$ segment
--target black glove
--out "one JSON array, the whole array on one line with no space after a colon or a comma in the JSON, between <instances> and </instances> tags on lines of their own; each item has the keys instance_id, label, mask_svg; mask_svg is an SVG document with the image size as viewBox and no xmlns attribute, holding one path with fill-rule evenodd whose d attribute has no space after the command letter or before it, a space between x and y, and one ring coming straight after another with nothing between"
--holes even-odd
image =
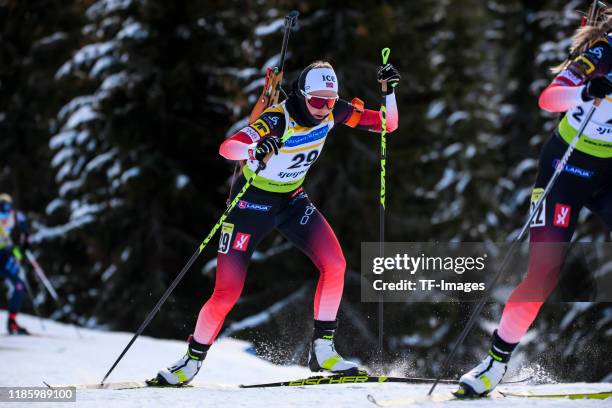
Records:
<instances>
[{"instance_id":1,"label":"black glove","mask_svg":"<svg viewBox=\"0 0 612 408\"><path fill-rule=\"evenodd\" d=\"M377 72L377 80L380 82L387 81L387 94L392 93L394 89L398 84L401 77L397 69L393 65L389 63L383 66L380 66Z\"/></svg>"},{"instance_id":2,"label":"black glove","mask_svg":"<svg viewBox=\"0 0 612 408\"><path fill-rule=\"evenodd\" d=\"M587 83L583 89L582 94L582 99L586 102L592 100L596 98L601 99L612 93L612 82L605 76L598 76L593 78Z\"/></svg>"},{"instance_id":3,"label":"black glove","mask_svg":"<svg viewBox=\"0 0 612 408\"><path fill-rule=\"evenodd\" d=\"M258 161L262 161L271 151L276 155L277 155L282 145L281 139L276 136L268 136L270 137L265 137L257 143L254 156Z\"/></svg>"}]
</instances>

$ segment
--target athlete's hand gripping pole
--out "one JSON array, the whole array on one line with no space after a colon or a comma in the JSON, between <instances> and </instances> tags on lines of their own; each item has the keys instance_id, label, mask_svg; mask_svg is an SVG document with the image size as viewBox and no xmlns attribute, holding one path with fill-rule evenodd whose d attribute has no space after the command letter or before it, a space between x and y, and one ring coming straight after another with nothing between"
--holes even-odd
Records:
<instances>
[{"instance_id":1,"label":"athlete's hand gripping pole","mask_svg":"<svg viewBox=\"0 0 612 408\"><path fill-rule=\"evenodd\" d=\"M246 182L240 191L236 195L207 236L176 277L154 307L149 313L134 335L115 361L100 383L102 385L118 364L138 337L142 333L159 311L164 303L205 248L220 227L229 215L232 210L256 178L261 170L265 169L265 163L271 158L272 152L260 162L258 167L252 176ZM293 129L289 129L280 140L284 143L293 133Z\"/></svg>"},{"instance_id":2,"label":"athlete's hand gripping pole","mask_svg":"<svg viewBox=\"0 0 612 408\"><path fill-rule=\"evenodd\" d=\"M557 165L544 191L535 205L517 237L512 241L512 245L508 250L499 269L489 282L487 282L486 289L467 322L450 352L445 359L438 373L436 380L430 389L427 395L431 395L438 383L440 378L445 374L449 364L452 360L458 349L462 344L479 316L485 304L499 279L503 273L514 252L515 249L525 236L528 229L536 215L539 211L548 195L554 186L556 181L563 171L570 157L578 143L585 129L603 99L596 99L588 112L563 156Z\"/></svg>"}]
</instances>

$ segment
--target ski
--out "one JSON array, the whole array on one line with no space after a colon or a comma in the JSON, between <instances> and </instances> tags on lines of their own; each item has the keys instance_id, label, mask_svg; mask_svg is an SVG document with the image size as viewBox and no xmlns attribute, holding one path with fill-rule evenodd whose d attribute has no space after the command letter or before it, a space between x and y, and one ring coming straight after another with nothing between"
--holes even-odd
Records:
<instances>
[{"instance_id":1,"label":"ski","mask_svg":"<svg viewBox=\"0 0 612 408\"><path fill-rule=\"evenodd\" d=\"M187 384L178 386L157 384L153 383L151 379L144 381L135 381L111 382L102 384L98 383L88 384L68 384L56 385L58 384L51 385L44 381L43 382L48 388L53 389L71 387L80 390L94 390L98 389L115 390L126 390L148 388L205 388L216 389L237 388L237 385L221 384Z\"/></svg>"},{"instance_id":2,"label":"ski","mask_svg":"<svg viewBox=\"0 0 612 408\"><path fill-rule=\"evenodd\" d=\"M397 383L420 384L427 384L435 382L435 378L407 377L381 376L370 375L366 372L360 372L354 375L343 374L327 376L313 376L296 380L257 384L245 385L240 385L239 388L258 388L292 386L302 386L321 385L342 384L377 383ZM518 380L503 382L506 384L520 383L528 381L532 377L529 377ZM447 379L443 379L439 381L444 384L458 384L459 380Z\"/></svg>"},{"instance_id":3,"label":"ski","mask_svg":"<svg viewBox=\"0 0 612 408\"><path fill-rule=\"evenodd\" d=\"M255 388L278 387L282 387L286 386L291 387L319 385L348 384L373 383L403 383L418 384L431 383L435 380L430 378L408 377L376 376L361 373L354 375L344 375L344 374L325 376L313 376L305 378L287 381L245 385L240 385L239 388ZM442 383L451 384L458 384L458 380L441 380Z\"/></svg>"},{"instance_id":4,"label":"ski","mask_svg":"<svg viewBox=\"0 0 612 408\"><path fill-rule=\"evenodd\" d=\"M73 384L51 385L44 381L43 382L47 387L52 389L56 388L73 387L76 389L90 389L127 390L132 389L149 388L248 388L287 387L296 387L318 385L349 384L374 383L397 383L420 384L432 383L435 380L431 378L409 377L377 376L369 375L366 373L359 373L356 375L347 375L313 376L305 378L287 381L268 383L243 385L194 383L182 385L171 385L159 383L156 378L143 381L130 381L103 383L83 384ZM458 384L457 380L444 379L441 383L452 384ZM505 382L506 384L523 382L528 381L530 377L521 380Z\"/></svg>"},{"instance_id":5,"label":"ski","mask_svg":"<svg viewBox=\"0 0 612 408\"><path fill-rule=\"evenodd\" d=\"M18 334L0 333L0 337L13 338L38 338L59 339L64 339L65 337L50 334L33 332L29 332L28 334Z\"/></svg>"},{"instance_id":6,"label":"ski","mask_svg":"<svg viewBox=\"0 0 612 408\"><path fill-rule=\"evenodd\" d=\"M375 405L380 407L405 406L415 404L421 404L429 402L463 401L466 399L460 399L458 398L450 392L441 392L428 395L418 396L400 399L386 400L376 400L374 396L370 394L367 395L367 399ZM486 398L487 400L492 399L499 399L504 397L499 394L495 393Z\"/></svg>"},{"instance_id":7,"label":"ski","mask_svg":"<svg viewBox=\"0 0 612 408\"><path fill-rule=\"evenodd\" d=\"M441 402L454 400L458 399L451 393L435 393L434 395L428 396L417 397L401 399L385 400L376 400L374 396L368 393L367 397L368 401L379 407L403 406L415 404L419 403L432 402Z\"/></svg>"},{"instance_id":8,"label":"ski","mask_svg":"<svg viewBox=\"0 0 612 408\"><path fill-rule=\"evenodd\" d=\"M114 390L133 389L149 387L145 381L130 381L109 383L99 384L101 383L87 384L64 384L60 385L56 384L52 385L47 383L48 382L42 381L48 388L53 389L70 387L78 390L93 389L105 389Z\"/></svg>"},{"instance_id":9,"label":"ski","mask_svg":"<svg viewBox=\"0 0 612 408\"><path fill-rule=\"evenodd\" d=\"M612 391L602 392L578 393L552 394L536 394L529 392L515 392L495 391L485 397L475 398L458 398L452 392L435 393L430 396L412 397L403 399L385 400L377 400L370 394L367 395L367 400L380 407L403 406L428 402L460 401L471 400L495 400L509 398L535 398L570 399L574 400L581 399L603 399L612 398Z\"/></svg>"},{"instance_id":10,"label":"ski","mask_svg":"<svg viewBox=\"0 0 612 408\"><path fill-rule=\"evenodd\" d=\"M565 398L574 400L575 399L603 399L612 398L612 390L610 391L601 392L579 393L553 394L534 394L530 392L509 392L499 391L499 393L505 397L535 398Z\"/></svg>"}]
</instances>

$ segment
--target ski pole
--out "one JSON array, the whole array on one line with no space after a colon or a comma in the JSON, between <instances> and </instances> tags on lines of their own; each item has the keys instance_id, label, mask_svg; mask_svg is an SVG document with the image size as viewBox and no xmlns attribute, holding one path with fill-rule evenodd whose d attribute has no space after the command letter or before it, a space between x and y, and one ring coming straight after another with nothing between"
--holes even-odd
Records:
<instances>
[{"instance_id":1,"label":"ski pole","mask_svg":"<svg viewBox=\"0 0 612 408\"><path fill-rule=\"evenodd\" d=\"M448 365L467 336L480 314L490 294L503 272L515 249L524 237L535 216L539 211L548 195L552 189L556 181L563 171L570 157L578 143L584 130L602 101L601 99L596 99L588 112L582 123L563 156L557 165L544 191L536 203L519 234L513 241L511 246L505 256L501 266L487 285L486 289L467 322L450 352L445 359L442 365L434 383L428 393L430 396L440 380L446 372Z\"/></svg>"},{"instance_id":2,"label":"ski pole","mask_svg":"<svg viewBox=\"0 0 612 408\"><path fill-rule=\"evenodd\" d=\"M58 295L51 283L44 272L44 271L30 250L25 250L26 257L32 266L37 276L53 299L58 307L60 304Z\"/></svg>"},{"instance_id":3,"label":"ski pole","mask_svg":"<svg viewBox=\"0 0 612 408\"><path fill-rule=\"evenodd\" d=\"M172 292L195 261L203 251L214 235L224 222L238 202L252 184L258 175L265 167L272 154L272 151L259 163L257 168L251 177L247 180L242 188L236 195L204 240L164 293L153 309L149 313L132 338L108 371L100 383L102 385L135 341L156 315ZM289 129L281 139L281 145L285 143L288 138L294 133L293 129Z\"/></svg>"},{"instance_id":4,"label":"ski pole","mask_svg":"<svg viewBox=\"0 0 612 408\"><path fill-rule=\"evenodd\" d=\"M46 331L45 325L35 301L32 289L27 279L23 266L19 262L19 267L21 276L23 281L26 292L29 298L33 308L35 314L38 318L43 331ZM16 248L14 248L13 253L16 259L21 263L22 257L21 252Z\"/></svg>"},{"instance_id":5,"label":"ski pole","mask_svg":"<svg viewBox=\"0 0 612 408\"><path fill-rule=\"evenodd\" d=\"M26 250L25 255L35 271L36 275L53 299L57 307L61 309L62 308L62 304L56 291L44 272L43 268L39 264L34 255L30 250ZM83 338L78 326L74 325L75 330L79 339Z\"/></svg>"},{"instance_id":6,"label":"ski pole","mask_svg":"<svg viewBox=\"0 0 612 408\"><path fill-rule=\"evenodd\" d=\"M381 118L381 148L380 171L379 224L379 246L380 256L382 259L384 252L385 230L385 197L386 155L386 122L386 96L388 83L382 80L381 84L382 96L380 112ZM384 327L384 303L382 298L382 294L380 294L378 306L378 348L381 359L384 349L383 339ZM383 66L387 64L390 53L390 48L384 48L381 53Z\"/></svg>"}]
</instances>

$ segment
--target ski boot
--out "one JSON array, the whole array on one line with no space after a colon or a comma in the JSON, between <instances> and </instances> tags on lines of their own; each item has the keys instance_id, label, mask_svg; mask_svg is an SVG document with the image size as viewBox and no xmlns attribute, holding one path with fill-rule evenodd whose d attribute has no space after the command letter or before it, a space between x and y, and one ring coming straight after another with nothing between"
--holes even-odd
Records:
<instances>
[{"instance_id":1,"label":"ski boot","mask_svg":"<svg viewBox=\"0 0 612 408\"><path fill-rule=\"evenodd\" d=\"M452 394L459 398L477 398L486 397L502 380L507 370L507 364L514 349L518 343L512 344L506 342L498 336L497 331L494 331L492 344L487 357L476 367L461 377L459 381L459 389Z\"/></svg>"},{"instance_id":2,"label":"ski boot","mask_svg":"<svg viewBox=\"0 0 612 408\"><path fill-rule=\"evenodd\" d=\"M173 386L178 387L186 385L193 380L199 371L205 358L210 345L201 344L197 342L190 335L188 349L186 355L169 367L159 371L155 379L147 381L147 384L151 386Z\"/></svg>"},{"instance_id":3,"label":"ski boot","mask_svg":"<svg viewBox=\"0 0 612 408\"><path fill-rule=\"evenodd\" d=\"M315 320L314 325L314 329L309 358L309 367L312 372L329 371L336 374L354 375L358 375L360 372L356 363L348 361L343 358L336 352L334 344L334 333L337 327L337 321L321 321Z\"/></svg>"},{"instance_id":4,"label":"ski boot","mask_svg":"<svg viewBox=\"0 0 612 408\"><path fill-rule=\"evenodd\" d=\"M16 320L14 319L9 319L8 321L7 328L9 335L30 335L29 331L25 328L17 324Z\"/></svg>"}]
</instances>

